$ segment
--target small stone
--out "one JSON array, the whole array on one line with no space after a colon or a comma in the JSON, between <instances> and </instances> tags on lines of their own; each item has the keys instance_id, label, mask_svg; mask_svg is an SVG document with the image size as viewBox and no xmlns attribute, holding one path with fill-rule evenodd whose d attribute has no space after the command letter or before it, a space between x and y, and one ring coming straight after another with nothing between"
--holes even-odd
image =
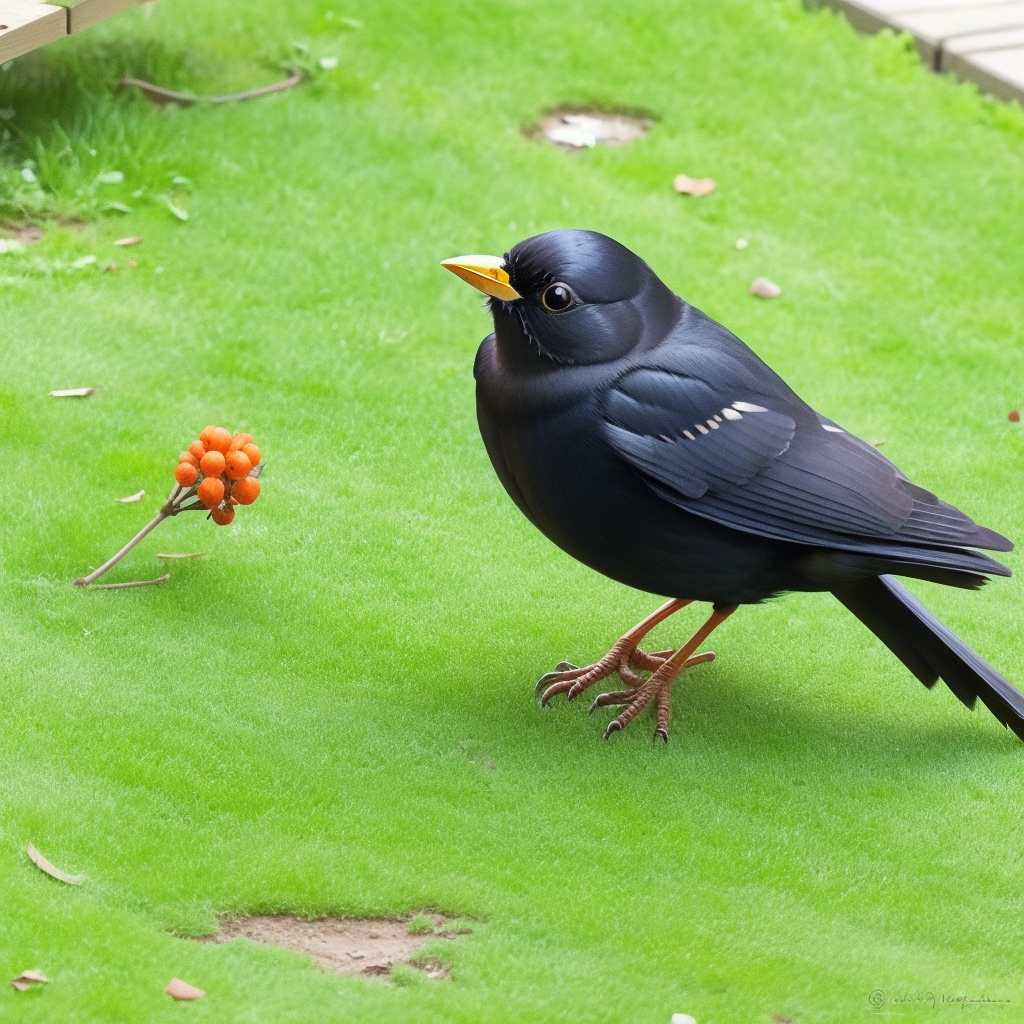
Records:
<instances>
[{"instance_id":1,"label":"small stone","mask_svg":"<svg viewBox=\"0 0 1024 1024\"><path fill-rule=\"evenodd\" d=\"M712 178L692 178L684 174L680 174L673 179L673 187L677 193L699 197L712 193L718 186Z\"/></svg>"},{"instance_id":2,"label":"small stone","mask_svg":"<svg viewBox=\"0 0 1024 1024\"><path fill-rule=\"evenodd\" d=\"M1011 410L1008 415L1008 421L1015 423L1019 423L1021 420L1021 413L1017 410Z\"/></svg>"},{"instance_id":3,"label":"small stone","mask_svg":"<svg viewBox=\"0 0 1024 1024\"><path fill-rule=\"evenodd\" d=\"M768 279L763 277L759 277L754 280L750 287L750 293L755 296L764 299L774 299L779 297L782 291L781 287Z\"/></svg>"},{"instance_id":4,"label":"small stone","mask_svg":"<svg viewBox=\"0 0 1024 1024\"><path fill-rule=\"evenodd\" d=\"M206 992L177 978L173 978L164 991L177 1001L190 1001L205 998Z\"/></svg>"}]
</instances>

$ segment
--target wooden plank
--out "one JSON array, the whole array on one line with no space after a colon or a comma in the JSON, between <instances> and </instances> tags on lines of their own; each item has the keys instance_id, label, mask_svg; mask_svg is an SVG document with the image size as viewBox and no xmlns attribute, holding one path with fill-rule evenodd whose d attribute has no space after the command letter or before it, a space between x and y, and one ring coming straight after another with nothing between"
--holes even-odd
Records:
<instances>
[{"instance_id":1,"label":"wooden plank","mask_svg":"<svg viewBox=\"0 0 1024 1024\"><path fill-rule=\"evenodd\" d=\"M985 91L1005 99L1024 99L1022 79L1021 54L1024 50L1024 0L807 0L819 4L823 3L843 13L854 27L864 32L876 32L886 27L911 33L924 60L936 71L948 71L976 83Z\"/></svg>"},{"instance_id":2,"label":"wooden plank","mask_svg":"<svg viewBox=\"0 0 1024 1024\"><path fill-rule=\"evenodd\" d=\"M74 5L68 7L69 32L73 34L100 22L144 1L142 0L78 0Z\"/></svg>"},{"instance_id":3,"label":"wooden plank","mask_svg":"<svg viewBox=\"0 0 1024 1024\"><path fill-rule=\"evenodd\" d=\"M64 8L27 0L0 0L0 64L62 37L68 33L68 16Z\"/></svg>"},{"instance_id":4,"label":"wooden plank","mask_svg":"<svg viewBox=\"0 0 1024 1024\"><path fill-rule=\"evenodd\" d=\"M944 56L944 63L949 71L964 79L973 81L984 91L1003 99L1024 101L1024 45L1013 48L980 51L963 54L949 53Z\"/></svg>"},{"instance_id":5,"label":"wooden plank","mask_svg":"<svg viewBox=\"0 0 1024 1024\"><path fill-rule=\"evenodd\" d=\"M1024 27L1024 2L992 2L975 6L893 13L890 18L894 26L909 31L914 35L918 48L925 60L938 70L941 64L940 52L945 43L953 38L997 30Z\"/></svg>"}]
</instances>

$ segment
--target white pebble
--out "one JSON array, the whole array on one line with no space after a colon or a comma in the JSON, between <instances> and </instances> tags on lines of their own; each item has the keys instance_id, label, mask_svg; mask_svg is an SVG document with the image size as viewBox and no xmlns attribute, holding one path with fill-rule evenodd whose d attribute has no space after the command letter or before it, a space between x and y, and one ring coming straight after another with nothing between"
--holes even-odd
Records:
<instances>
[{"instance_id":1,"label":"white pebble","mask_svg":"<svg viewBox=\"0 0 1024 1024\"><path fill-rule=\"evenodd\" d=\"M782 291L781 287L768 279L763 277L759 277L753 281L750 287L750 293L755 296L764 299L773 299L779 297Z\"/></svg>"}]
</instances>

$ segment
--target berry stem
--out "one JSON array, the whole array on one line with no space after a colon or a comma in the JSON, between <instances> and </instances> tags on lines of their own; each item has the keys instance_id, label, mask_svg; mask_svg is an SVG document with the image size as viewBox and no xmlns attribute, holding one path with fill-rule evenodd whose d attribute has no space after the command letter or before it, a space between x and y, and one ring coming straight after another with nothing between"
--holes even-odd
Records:
<instances>
[{"instance_id":1,"label":"berry stem","mask_svg":"<svg viewBox=\"0 0 1024 1024\"><path fill-rule=\"evenodd\" d=\"M130 541L119 551L106 562L88 575L74 580L74 586L85 587L92 583L116 564L135 547L157 526L166 519L175 515L182 510L178 503L181 498L188 493L185 489L179 486L175 486L167 501L154 518Z\"/></svg>"}]
</instances>

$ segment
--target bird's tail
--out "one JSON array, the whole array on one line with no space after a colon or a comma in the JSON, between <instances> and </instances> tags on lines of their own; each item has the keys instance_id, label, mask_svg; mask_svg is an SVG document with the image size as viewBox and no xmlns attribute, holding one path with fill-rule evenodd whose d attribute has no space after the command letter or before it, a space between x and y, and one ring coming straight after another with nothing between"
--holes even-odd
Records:
<instances>
[{"instance_id":1,"label":"bird's tail","mask_svg":"<svg viewBox=\"0 0 1024 1024\"><path fill-rule=\"evenodd\" d=\"M891 576L882 575L861 580L835 589L833 594L880 639L926 687L931 687L940 677L961 702L971 709L979 697L1002 724L1024 739L1024 696L1020 693L939 620L908 590Z\"/></svg>"}]
</instances>

